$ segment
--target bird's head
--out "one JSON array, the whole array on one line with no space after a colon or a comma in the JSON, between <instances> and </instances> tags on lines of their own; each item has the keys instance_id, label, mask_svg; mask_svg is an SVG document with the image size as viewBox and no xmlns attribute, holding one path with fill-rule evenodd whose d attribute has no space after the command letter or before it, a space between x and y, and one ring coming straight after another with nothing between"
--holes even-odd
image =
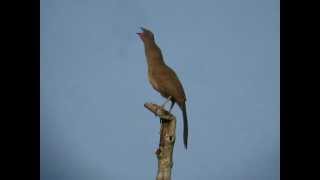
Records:
<instances>
[{"instance_id":1,"label":"bird's head","mask_svg":"<svg viewBox=\"0 0 320 180\"><path fill-rule=\"evenodd\" d=\"M140 28L142 31L143 32L139 32L137 33L141 39L144 43L151 41L154 41L154 34L149 30L143 27L140 27Z\"/></svg>"}]
</instances>

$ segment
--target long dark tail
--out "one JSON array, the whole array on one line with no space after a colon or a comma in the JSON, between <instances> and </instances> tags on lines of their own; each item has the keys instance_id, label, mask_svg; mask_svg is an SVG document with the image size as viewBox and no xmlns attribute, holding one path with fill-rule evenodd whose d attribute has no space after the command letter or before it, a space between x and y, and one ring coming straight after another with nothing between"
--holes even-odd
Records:
<instances>
[{"instance_id":1,"label":"long dark tail","mask_svg":"<svg viewBox=\"0 0 320 180\"><path fill-rule=\"evenodd\" d=\"M185 102L183 103L181 103L180 107L183 113L183 139L185 148L187 149L188 139L188 122L187 117L186 106Z\"/></svg>"}]
</instances>

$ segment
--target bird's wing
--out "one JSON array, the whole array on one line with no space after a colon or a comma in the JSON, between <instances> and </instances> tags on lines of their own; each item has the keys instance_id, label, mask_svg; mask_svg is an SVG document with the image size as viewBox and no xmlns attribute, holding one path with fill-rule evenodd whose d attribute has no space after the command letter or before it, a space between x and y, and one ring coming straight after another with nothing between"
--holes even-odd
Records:
<instances>
[{"instance_id":1,"label":"bird's wing","mask_svg":"<svg viewBox=\"0 0 320 180\"><path fill-rule=\"evenodd\" d=\"M186 99L186 98L185 94L184 89L178 77L174 71L170 67L166 68L165 69L166 72L162 73L163 75L161 80L166 82L163 82L167 84L167 86L165 86L166 90L165 91L169 93L169 96L173 96L177 101L185 101Z\"/></svg>"}]
</instances>

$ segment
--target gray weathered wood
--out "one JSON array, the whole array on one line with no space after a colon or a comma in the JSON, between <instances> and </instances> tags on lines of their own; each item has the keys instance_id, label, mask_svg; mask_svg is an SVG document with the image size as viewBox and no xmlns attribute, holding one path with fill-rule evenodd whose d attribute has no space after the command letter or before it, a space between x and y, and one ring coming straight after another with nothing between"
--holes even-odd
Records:
<instances>
[{"instance_id":1,"label":"gray weathered wood","mask_svg":"<svg viewBox=\"0 0 320 180\"><path fill-rule=\"evenodd\" d=\"M157 157L158 161L158 169L157 173L156 180L171 180L171 170L173 166L173 152L176 134L176 118L170 113L160 106L156 104L150 103L145 103L144 106L149 110L159 117L161 121L160 134L160 140L159 147L156 151L155 153Z\"/></svg>"}]
</instances>

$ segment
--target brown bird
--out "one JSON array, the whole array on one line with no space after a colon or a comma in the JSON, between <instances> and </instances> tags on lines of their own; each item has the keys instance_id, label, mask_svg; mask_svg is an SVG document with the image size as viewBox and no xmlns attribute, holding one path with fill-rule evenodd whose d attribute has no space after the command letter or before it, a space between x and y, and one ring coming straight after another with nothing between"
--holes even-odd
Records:
<instances>
[{"instance_id":1,"label":"brown bird","mask_svg":"<svg viewBox=\"0 0 320 180\"><path fill-rule=\"evenodd\" d=\"M183 131L183 135L184 145L187 150L188 136L188 125L186 109L186 96L182 85L178 77L174 71L167 65L165 63L163 58L162 53L155 41L154 34L149 30L145 28L141 27L142 32L137 33L140 37L144 44L145 54L147 60L148 68L148 75L149 81L154 89L160 93L166 100L162 106L163 108L167 102L171 101L171 106L169 110L170 113L175 103L177 103L183 113L183 124L184 126Z\"/></svg>"}]
</instances>

